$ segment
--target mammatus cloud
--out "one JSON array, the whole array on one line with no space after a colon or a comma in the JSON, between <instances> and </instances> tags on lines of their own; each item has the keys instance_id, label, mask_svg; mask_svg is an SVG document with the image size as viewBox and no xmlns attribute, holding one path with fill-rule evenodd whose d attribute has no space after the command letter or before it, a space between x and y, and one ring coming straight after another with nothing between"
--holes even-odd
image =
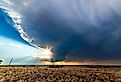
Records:
<instances>
[{"instance_id":1,"label":"mammatus cloud","mask_svg":"<svg viewBox=\"0 0 121 82\"><path fill-rule=\"evenodd\" d=\"M85 59L94 59L96 60L101 59L99 60L109 59L113 60L114 59L121 59L121 55L120 57L121 51L121 30L120 25L121 27L121 0L96 0L92 1L86 0L46 0L42 1L42 0L37 1L33 0L19 0L21 1L15 0L1 0L1 8L3 8L6 13L11 17L14 24L17 28L16 28L24 40L37 47L45 47L46 44L53 47L53 51L55 54L53 58L55 60L61 60L65 58L65 57L69 55L73 55L73 56Z\"/></svg>"}]
</instances>

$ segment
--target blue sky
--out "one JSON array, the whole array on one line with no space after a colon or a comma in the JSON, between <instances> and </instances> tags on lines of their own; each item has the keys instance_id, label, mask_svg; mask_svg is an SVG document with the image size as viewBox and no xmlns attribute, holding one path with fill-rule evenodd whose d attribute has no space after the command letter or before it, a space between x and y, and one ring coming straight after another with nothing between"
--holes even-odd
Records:
<instances>
[{"instance_id":1,"label":"blue sky","mask_svg":"<svg viewBox=\"0 0 121 82\"><path fill-rule=\"evenodd\" d=\"M35 59L31 57L31 56L36 54L40 52L41 51L31 46L25 41L21 38L19 34L11 25L6 22L5 18L5 14L0 10L0 59L4 60L3 61L2 65L3 64L8 64L11 58L15 58L14 59L12 63L13 64L35 64L38 62L36 61L35 60Z\"/></svg>"},{"instance_id":2,"label":"blue sky","mask_svg":"<svg viewBox=\"0 0 121 82\"><path fill-rule=\"evenodd\" d=\"M5 17L7 17L2 11L0 8L0 36L3 36L8 38L13 39L17 41L21 42L25 44L29 44L23 40L20 36L18 32L13 28L15 27L12 27L9 23L8 24L6 20L8 19L5 20Z\"/></svg>"}]
</instances>

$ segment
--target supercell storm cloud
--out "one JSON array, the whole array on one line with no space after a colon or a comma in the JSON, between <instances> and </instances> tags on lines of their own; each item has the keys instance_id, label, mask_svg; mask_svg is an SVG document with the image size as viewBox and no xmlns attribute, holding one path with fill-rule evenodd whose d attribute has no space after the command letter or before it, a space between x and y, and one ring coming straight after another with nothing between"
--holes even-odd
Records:
<instances>
[{"instance_id":1,"label":"supercell storm cloud","mask_svg":"<svg viewBox=\"0 0 121 82\"><path fill-rule=\"evenodd\" d=\"M110 59L112 60L121 59L121 0L1 0L2 4L7 5L3 8L9 9L10 10L5 12L7 12L12 11L20 16L21 17L19 17L13 20L21 20L19 24L22 28L17 32L23 32L21 33L20 33L23 39L30 43L31 45L35 44L42 48L46 46L46 44L53 48L53 53L55 54L53 58L55 60L62 60L67 56L75 56L75 58L93 59L96 60ZM13 22L16 23L15 21Z\"/></svg>"}]
</instances>

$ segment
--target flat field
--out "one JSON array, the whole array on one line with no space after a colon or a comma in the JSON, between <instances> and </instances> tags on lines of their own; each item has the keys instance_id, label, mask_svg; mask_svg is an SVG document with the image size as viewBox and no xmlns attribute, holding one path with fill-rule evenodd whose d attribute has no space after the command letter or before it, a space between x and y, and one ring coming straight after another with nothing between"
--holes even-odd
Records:
<instances>
[{"instance_id":1,"label":"flat field","mask_svg":"<svg viewBox=\"0 0 121 82\"><path fill-rule=\"evenodd\" d=\"M59 67L55 66L56 67L50 66L1 66L0 69L0 82L121 82L121 67L105 67L107 68L103 67L88 67L82 66L84 67L80 66L60 66L62 67L58 66Z\"/></svg>"}]
</instances>

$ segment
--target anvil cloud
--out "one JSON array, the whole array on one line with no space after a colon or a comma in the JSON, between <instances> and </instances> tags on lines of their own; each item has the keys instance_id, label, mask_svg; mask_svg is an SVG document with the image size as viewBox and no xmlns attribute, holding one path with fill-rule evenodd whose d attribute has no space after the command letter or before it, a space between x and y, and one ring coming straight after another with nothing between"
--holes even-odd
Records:
<instances>
[{"instance_id":1,"label":"anvil cloud","mask_svg":"<svg viewBox=\"0 0 121 82\"><path fill-rule=\"evenodd\" d=\"M6 5L5 8L6 8L13 12L18 14L20 17L21 21L19 24L22 28L23 32L21 32L25 34L25 38L23 35L23 38L31 44L34 40L34 44L39 45L41 48L46 46L47 43L50 47L53 47L53 51L55 54L53 58L55 60L61 60L65 58L70 56L75 56L75 58L80 59L87 59L102 60L106 59L113 60L120 60L121 58L121 6L121 0L2 0L2 6Z\"/></svg>"}]
</instances>

